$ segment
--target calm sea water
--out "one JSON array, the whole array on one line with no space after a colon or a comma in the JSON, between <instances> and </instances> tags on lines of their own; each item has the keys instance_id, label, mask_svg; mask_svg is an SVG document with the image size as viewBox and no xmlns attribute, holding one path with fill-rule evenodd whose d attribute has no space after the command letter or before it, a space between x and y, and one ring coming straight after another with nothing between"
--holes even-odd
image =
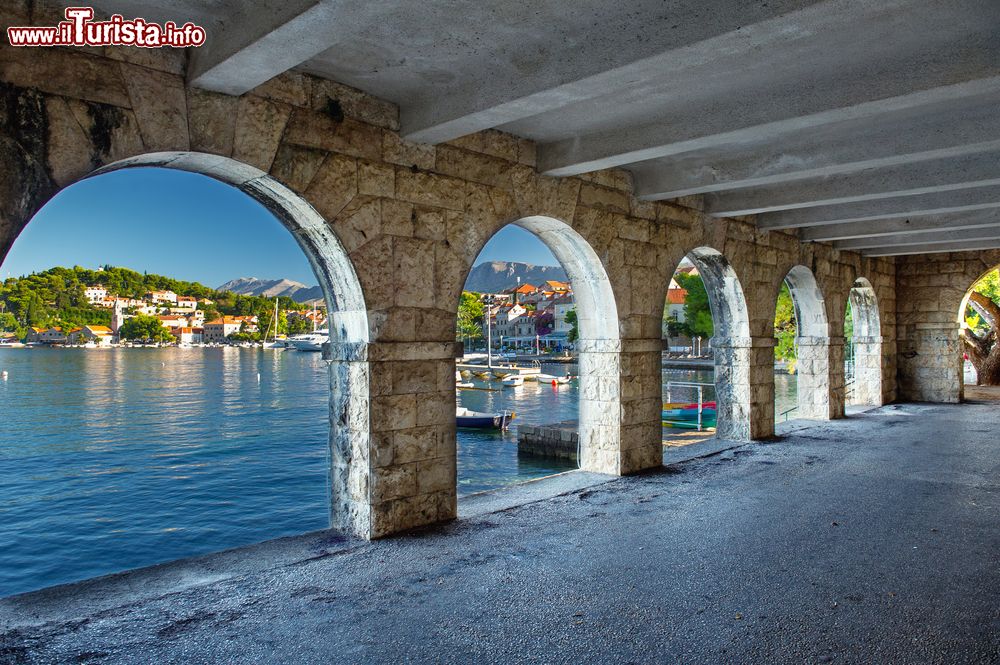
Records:
<instances>
[{"instance_id":1,"label":"calm sea water","mask_svg":"<svg viewBox=\"0 0 1000 665\"><path fill-rule=\"evenodd\" d=\"M0 383L0 588L0 596L328 527L328 439L326 366L318 354L224 348L220 349L118 349L112 350L0 349L0 369L9 371L9 380ZM460 430L458 437L459 495L482 491L570 469L570 464L517 456L516 423L541 424L578 418L577 387L528 383L516 389L459 391L459 403L473 410L516 410L515 428L503 435ZM664 380L712 382L712 372L664 370ZM777 376L779 400L794 399L794 377ZM567 365L544 366L547 373L564 374ZM710 387L704 399L715 399Z\"/></svg>"}]
</instances>

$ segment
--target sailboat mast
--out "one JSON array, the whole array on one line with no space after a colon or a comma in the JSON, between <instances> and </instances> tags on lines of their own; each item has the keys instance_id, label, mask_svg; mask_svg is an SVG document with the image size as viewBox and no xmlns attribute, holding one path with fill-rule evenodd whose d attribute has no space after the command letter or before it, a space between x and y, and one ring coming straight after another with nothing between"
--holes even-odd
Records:
<instances>
[{"instance_id":1,"label":"sailboat mast","mask_svg":"<svg viewBox=\"0 0 1000 665\"><path fill-rule=\"evenodd\" d=\"M488 368L492 369L492 347L491 326L493 297L491 295L486 311L487 333L488 342L487 347L487 364Z\"/></svg>"}]
</instances>

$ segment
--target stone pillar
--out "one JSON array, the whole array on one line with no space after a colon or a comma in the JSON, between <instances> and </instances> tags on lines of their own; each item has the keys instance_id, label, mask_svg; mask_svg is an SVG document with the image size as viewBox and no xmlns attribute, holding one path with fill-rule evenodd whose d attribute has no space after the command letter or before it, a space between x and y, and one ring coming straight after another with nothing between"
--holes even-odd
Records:
<instances>
[{"instance_id":1,"label":"stone pillar","mask_svg":"<svg viewBox=\"0 0 1000 665\"><path fill-rule=\"evenodd\" d=\"M849 403L854 404L880 406L884 403L882 382L883 370L882 345L883 340L881 336L859 336L852 339L854 358L854 377L852 385L848 387Z\"/></svg>"},{"instance_id":2,"label":"stone pillar","mask_svg":"<svg viewBox=\"0 0 1000 665\"><path fill-rule=\"evenodd\" d=\"M580 376L580 401L579 436L581 444L580 468L587 471L616 475L623 475L658 466L663 462L660 431L660 360L661 341L657 340L578 340L575 347L579 350Z\"/></svg>"},{"instance_id":3,"label":"stone pillar","mask_svg":"<svg viewBox=\"0 0 1000 665\"><path fill-rule=\"evenodd\" d=\"M662 408L662 357L663 343L661 338L648 339L622 339L622 351L620 357L621 381L621 450L620 473L627 474L661 466L663 459L661 412Z\"/></svg>"},{"instance_id":4,"label":"stone pillar","mask_svg":"<svg viewBox=\"0 0 1000 665\"><path fill-rule=\"evenodd\" d=\"M456 484L454 343L422 342L378 342L354 351L354 357L330 363L335 403L332 441L333 526L366 538L377 538L416 527L453 519L457 516ZM359 394L343 395L345 389ZM332 347L331 356L339 350Z\"/></svg>"},{"instance_id":5,"label":"stone pillar","mask_svg":"<svg viewBox=\"0 0 1000 665\"><path fill-rule=\"evenodd\" d=\"M843 417L844 407L843 339L826 337L796 337L797 362L796 367L799 417L815 419L833 419Z\"/></svg>"},{"instance_id":6,"label":"stone pillar","mask_svg":"<svg viewBox=\"0 0 1000 665\"><path fill-rule=\"evenodd\" d=\"M711 342L715 358L715 378L718 421L716 434L720 438L741 441L771 438L774 434L774 365L773 348L776 341L771 337L714 337Z\"/></svg>"},{"instance_id":7,"label":"stone pillar","mask_svg":"<svg viewBox=\"0 0 1000 665\"><path fill-rule=\"evenodd\" d=\"M956 403L964 398L962 351L958 323L921 323L908 325L905 339L900 339L897 357L900 399L916 401Z\"/></svg>"}]
</instances>

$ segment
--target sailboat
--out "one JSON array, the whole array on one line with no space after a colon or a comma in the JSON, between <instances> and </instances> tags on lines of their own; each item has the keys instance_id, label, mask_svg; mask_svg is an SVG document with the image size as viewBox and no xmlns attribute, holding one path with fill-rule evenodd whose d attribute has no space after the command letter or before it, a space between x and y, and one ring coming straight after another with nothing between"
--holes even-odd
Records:
<instances>
[{"instance_id":1,"label":"sailboat","mask_svg":"<svg viewBox=\"0 0 1000 665\"><path fill-rule=\"evenodd\" d=\"M262 348L267 349L280 349L284 347L277 342L279 309L278 308L278 298L275 298L275 304L274 315L268 329L265 333L264 337L261 343ZM268 335L271 331L271 325L273 325L274 331L271 341L267 340Z\"/></svg>"}]
</instances>

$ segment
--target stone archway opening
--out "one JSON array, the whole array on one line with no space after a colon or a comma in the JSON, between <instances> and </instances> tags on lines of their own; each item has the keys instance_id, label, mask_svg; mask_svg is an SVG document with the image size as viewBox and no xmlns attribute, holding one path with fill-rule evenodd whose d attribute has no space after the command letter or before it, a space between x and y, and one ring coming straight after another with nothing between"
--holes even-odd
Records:
<instances>
[{"instance_id":1,"label":"stone archway opening","mask_svg":"<svg viewBox=\"0 0 1000 665\"><path fill-rule=\"evenodd\" d=\"M994 268L984 273L971 285L961 301L958 318L961 354L962 398L1000 400L1000 268Z\"/></svg>"},{"instance_id":2,"label":"stone archway opening","mask_svg":"<svg viewBox=\"0 0 1000 665\"><path fill-rule=\"evenodd\" d=\"M562 221L546 216L527 216L507 224L528 232L549 251L559 267L526 266L519 262L519 247L486 245L480 254L502 252L504 261L473 262L477 282L469 281L460 300L457 333L465 354L457 363L457 480L460 493L467 494L575 468L606 473L620 473L620 341L615 296L599 256L579 233ZM498 416L515 413L507 433L460 426L476 424L468 412Z\"/></svg>"},{"instance_id":3,"label":"stone archway opening","mask_svg":"<svg viewBox=\"0 0 1000 665\"><path fill-rule=\"evenodd\" d=\"M664 307L663 334L666 348L663 360L662 380L664 408L662 414L665 441L681 440L677 433L698 428L699 391L702 399L700 420L702 428L714 428L716 437L735 440L750 440L755 430L752 422L751 353L752 346L748 312L741 284L733 268L722 254L713 248L699 247L687 253L672 277Z\"/></svg>"},{"instance_id":4,"label":"stone archway opening","mask_svg":"<svg viewBox=\"0 0 1000 665\"><path fill-rule=\"evenodd\" d=\"M320 477L320 493L328 492L329 513L323 510L321 523L364 536L369 532L370 508L367 494L368 454L368 376L365 355L368 336L367 314L360 286L346 254L322 217L300 197L261 171L227 158L195 153L155 153L124 160L104 167L67 186L71 187L82 180L98 179L114 171L161 168L197 173L235 188L264 207L290 232L305 255L322 289L327 311L331 342L322 355L328 362L318 364L319 389L325 394L329 383L329 398L316 414L329 424L315 427L317 434L328 441L330 454L320 453L323 460L330 459L329 470L320 471L327 464L316 458L317 471L328 477L328 481ZM38 211L32 210L22 219L12 220L10 235L1 238L5 258L19 235ZM182 245L177 251L186 251L191 260L211 260L212 248L202 246L197 252L189 245ZM231 395L231 382L242 381L244 372L230 377L224 371L218 377L223 395ZM156 440L145 441L141 431L130 435L139 447L152 445ZM219 542L218 548L246 544L246 540L237 542ZM235 408L235 404L225 407L220 403L213 408L218 413ZM128 567L155 562L143 560L129 563ZM62 353L60 362L71 362L71 355ZM81 399L97 399L83 389ZM83 351L77 358L102 353ZM188 428L197 428L201 423L196 420ZM149 430L151 439L161 436ZM124 399L114 398L113 403L124 403ZM256 436L267 436L266 428Z\"/></svg>"},{"instance_id":5,"label":"stone archway opening","mask_svg":"<svg viewBox=\"0 0 1000 665\"><path fill-rule=\"evenodd\" d=\"M779 402L776 390L776 415L780 421L788 412L799 418L824 419L843 417L841 359L842 345L833 343L829 333L829 324L823 295L811 270L803 265L795 265L785 276L776 307L776 327L782 310L782 295L786 293L791 301L795 325L775 334L778 338L777 349L789 356L784 360L794 364L795 404ZM794 350L788 354L785 336L793 335Z\"/></svg>"},{"instance_id":6,"label":"stone archway opening","mask_svg":"<svg viewBox=\"0 0 1000 665\"><path fill-rule=\"evenodd\" d=\"M845 402L850 405L880 406L884 403L882 383L883 379L881 326L878 303L874 288L866 278L857 278L850 291L845 316Z\"/></svg>"}]
</instances>

